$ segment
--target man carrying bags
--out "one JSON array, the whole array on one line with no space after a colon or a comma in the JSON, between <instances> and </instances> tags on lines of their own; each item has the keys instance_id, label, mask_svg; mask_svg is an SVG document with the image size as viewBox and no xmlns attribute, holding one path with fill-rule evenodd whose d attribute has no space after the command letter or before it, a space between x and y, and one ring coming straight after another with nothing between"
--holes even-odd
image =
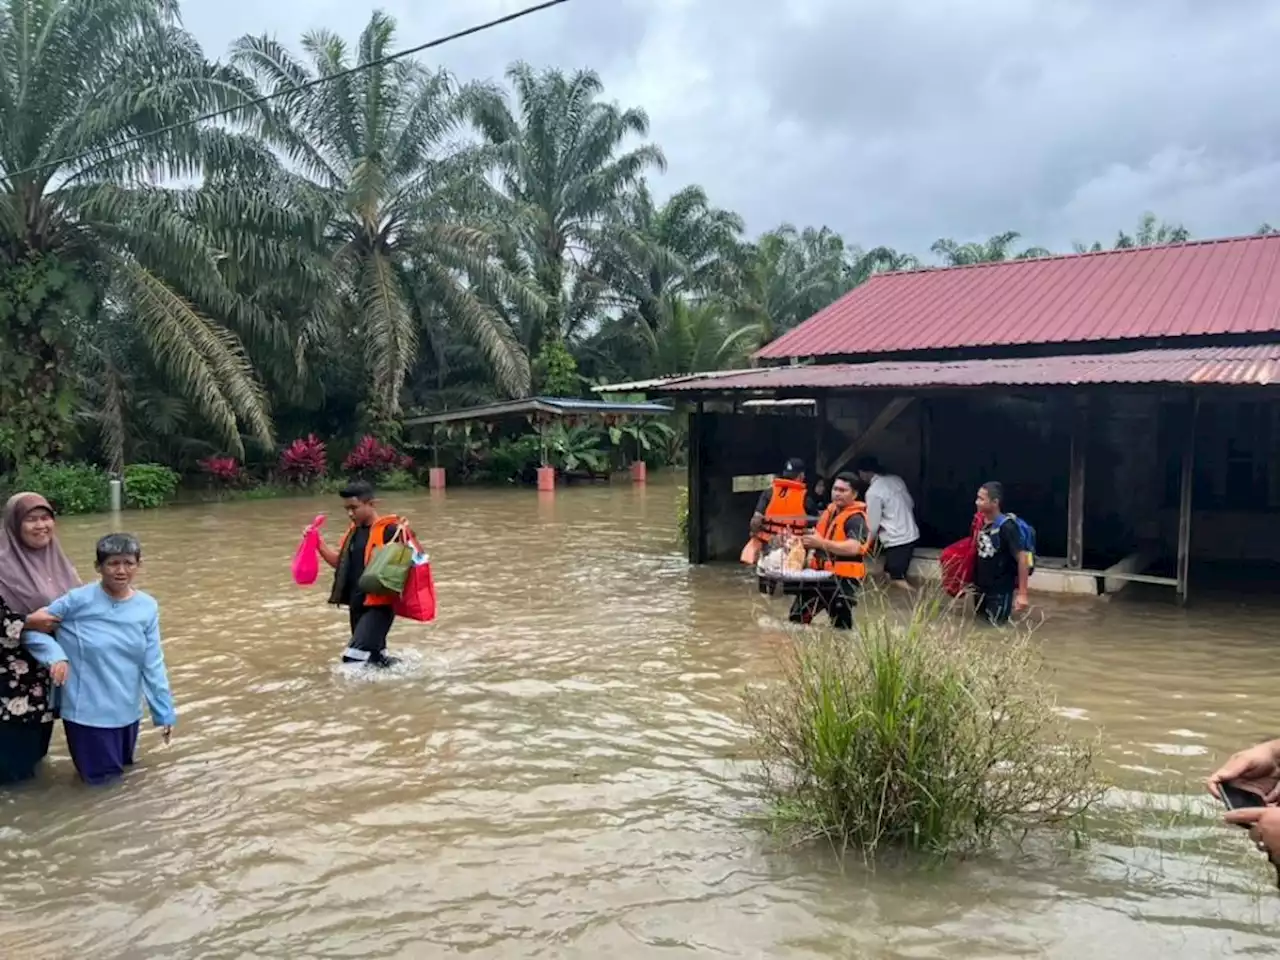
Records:
<instances>
[{"instance_id":1,"label":"man carrying bags","mask_svg":"<svg viewBox=\"0 0 1280 960\"><path fill-rule=\"evenodd\" d=\"M399 591L389 582L408 570L413 552L406 543L410 536L402 521L394 515L382 516L377 513L375 490L369 482L355 480L339 492L351 523L338 549L330 548L321 538L317 544L319 555L336 571L329 603L348 606L352 638L341 656L344 663L360 663L381 668L393 666L398 660L386 653L387 638L395 617L394 607ZM402 549L406 556L402 565L391 554L374 559L387 546ZM404 585L401 577L398 588Z\"/></svg>"}]
</instances>

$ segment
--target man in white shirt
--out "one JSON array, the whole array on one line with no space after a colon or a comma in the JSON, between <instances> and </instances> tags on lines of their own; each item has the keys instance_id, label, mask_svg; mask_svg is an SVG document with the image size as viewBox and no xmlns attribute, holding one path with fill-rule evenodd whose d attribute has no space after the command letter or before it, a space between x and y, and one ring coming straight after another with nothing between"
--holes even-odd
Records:
<instances>
[{"instance_id":1,"label":"man in white shirt","mask_svg":"<svg viewBox=\"0 0 1280 960\"><path fill-rule=\"evenodd\" d=\"M865 501L867 508L867 536L878 543L885 570L893 586L905 589L911 589L906 578L916 543L919 538L919 529L913 514L914 502L903 480L898 476L885 473L875 457L865 456L855 462L854 469L866 488Z\"/></svg>"}]
</instances>

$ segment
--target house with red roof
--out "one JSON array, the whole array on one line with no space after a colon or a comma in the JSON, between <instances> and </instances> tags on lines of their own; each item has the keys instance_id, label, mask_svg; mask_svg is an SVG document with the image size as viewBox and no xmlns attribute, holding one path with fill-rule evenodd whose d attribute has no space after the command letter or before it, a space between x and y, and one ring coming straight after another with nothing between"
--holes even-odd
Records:
<instances>
[{"instance_id":1,"label":"house with red roof","mask_svg":"<svg viewBox=\"0 0 1280 960\"><path fill-rule=\"evenodd\" d=\"M830 478L860 454L872 454L907 482L915 497L923 544L939 547L966 534L979 484L1000 479L1013 509L1036 526L1041 557L1033 588L1097 594L1137 581L1187 597L1191 568L1268 576L1280 571L1280 236L1259 236L877 275L758 351L753 368L601 388L606 392L639 389L690 403L690 559L694 562L737 559L755 491L788 455L805 457L814 474Z\"/></svg>"}]
</instances>

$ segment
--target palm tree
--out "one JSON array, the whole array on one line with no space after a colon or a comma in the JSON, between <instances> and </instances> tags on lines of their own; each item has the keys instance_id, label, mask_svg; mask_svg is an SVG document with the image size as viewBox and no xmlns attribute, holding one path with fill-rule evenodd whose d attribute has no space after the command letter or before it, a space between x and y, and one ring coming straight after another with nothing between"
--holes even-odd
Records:
<instances>
[{"instance_id":1,"label":"palm tree","mask_svg":"<svg viewBox=\"0 0 1280 960\"><path fill-rule=\"evenodd\" d=\"M1181 224L1175 224L1159 220L1154 213L1147 212L1140 218L1137 228L1132 235L1120 230L1111 249L1117 250L1160 246L1187 242L1191 237L1190 231ZM1087 247L1079 242L1072 244L1076 253L1101 252L1104 248L1101 243L1095 241L1092 245Z\"/></svg>"},{"instance_id":2,"label":"palm tree","mask_svg":"<svg viewBox=\"0 0 1280 960\"><path fill-rule=\"evenodd\" d=\"M1022 235L1015 231L1007 231L990 237L986 242L975 242L959 243L951 239L943 238L935 241L930 250L942 259L947 266L964 266L985 263L1003 262L1012 259L1030 259L1052 255L1045 247L1031 247L1014 254L1012 247Z\"/></svg>"},{"instance_id":3,"label":"palm tree","mask_svg":"<svg viewBox=\"0 0 1280 960\"><path fill-rule=\"evenodd\" d=\"M703 189L695 185L679 190L662 205L656 204L646 183L642 183L621 202L619 219L612 226L615 242L596 252L596 261L589 266L589 273L604 282L611 293L605 298L627 316L641 319L652 331L660 324L663 298L683 296L700 298L725 289L734 259L740 255L743 221L739 215L711 206Z\"/></svg>"},{"instance_id":4,"label":"palm tree","mask_svg":"<svg viewBox=\"0 0 1280 960\"><path fill-rule=\"evenodd\" d=\"M514 102L494 101L481 119L482 130L497 152L501 196L495 199L504 221L510 225L514 245L509 253L536 282L547 304L546 317L524 318L523 340L532 353L549 341L571 340L597 313L601 284L585 273L586 265L617 241L613 232L625 200L649 169L665 169L665 158L656 146L643 144L624 150L628 138L648 135L648 117L643 111L600 102L603 86L596 72L584 70L568 74L555 70L536 71L525 63L515 63L506 71L515 93Z\"/></svg>"},{"instance_id":5,"label":"palm tree","mask_svg":"<svg viewBox=\"0 0 1280 960\"><path fill-rule=\"evenodd\" d=\"M19 295L21 285L39 276L42 295L56 289L60 296L43 299L36 317L16 312L4 334L7 360L40 358L38 363L9 366L0 379L25 385L18 390L31 401L24 408L6 403L6 418L22 425L31 455L56 452L68 428L69 392L75 361L101 363L106 327L93 318L107 304L124 316L160 375L187 398L227 449L242 454L241 427L264 445L273 442L267 400L242 343L230 325L263 328L270 322L227 283L223 254L191 218L192 190L160 188L157 183L192 177L221 166L251 176L272 162L254 141L217 126L191 123L203 113L245 103L247 91L232 72L208 64L193 38L180 27L176 0L6 0L0 7L0 285Z\"/></svg>"},{"instance_id":6,"label":"palm tree","mask_svg":"<svg viewBox=\"0 0 1280 960\"><path fill-rule=\"evenodd\" d=\"M766 343L781 333L797 325L840 297L859 282L843 240L827 228L798 230L785 224L764 234L746 249L732 296L737 324L753 326L758 343Z\"/></svg>"},{"instance_id":7,"label":"palm tree","mask_svg":"<svg viewBox=\"0 0 1280 960\"><path fill-rule=\"evenodd\" d=\"M851 273L856 286L877 273L917 270L921 268L921 263L915 255L900 252L891 247L881 246L859 254L855 253L851 262Z\"/></svg>"},{"instance_id":8,"label":"palm tree","mask_svg":"<svg viewBox=\"0 0 1280 960\"><path fill-rule=\"evenodd\" d=\"M291 163L291 172L279 175L279 195L308 215L315 227L313 238L330 274L324 301L311 305L314 338L337 338L364 357L372 419L383 424L400 414L402 390L422 338L440 355L450 338L462 337L478 346L502 392L524 396L531 386L528 357L494 306L495 297L512 298L530 313L540 312L540 300L499 264L496 238L472 205L483 193L486 157L472 145L456 143L471 117L497 93L486 85L458 85L445 71L429 71L413 61L399 60L346 74L384 58L393 45L396 24L386 14L375 12L361 35L353 61L343 40L326 30L307 33L301 41L312 66L307 67L272 38L245 36L233 45L233 62L252 76L265 94L277 94L265 134ZM334 79L299 91L298 87L320 78Z\"/></svg>"}]
</instances>

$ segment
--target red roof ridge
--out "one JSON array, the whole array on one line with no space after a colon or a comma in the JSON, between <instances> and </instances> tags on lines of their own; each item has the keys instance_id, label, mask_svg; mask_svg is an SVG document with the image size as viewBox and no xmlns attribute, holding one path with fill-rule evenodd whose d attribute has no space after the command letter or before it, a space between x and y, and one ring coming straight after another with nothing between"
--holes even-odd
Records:
<instances>
[{"instance_id":1,"label":"red roof ridge","mask_svg":"<svg viewBox=\"0 0 1280 960\"><path fill-rule=\"evenodd\" d=\"M919 267L874 273L864 283L886 277L928 273L973 271L991 268L1008 267L1024 264L1131 254L1254 241L1280 241L1280 233L1268 234L1249 234L1220 237L1192 239L1186 241L1107 249L1053 253L1041 256L981 262L957 265L923 265Z\"/></svg>"}]
</instances>

